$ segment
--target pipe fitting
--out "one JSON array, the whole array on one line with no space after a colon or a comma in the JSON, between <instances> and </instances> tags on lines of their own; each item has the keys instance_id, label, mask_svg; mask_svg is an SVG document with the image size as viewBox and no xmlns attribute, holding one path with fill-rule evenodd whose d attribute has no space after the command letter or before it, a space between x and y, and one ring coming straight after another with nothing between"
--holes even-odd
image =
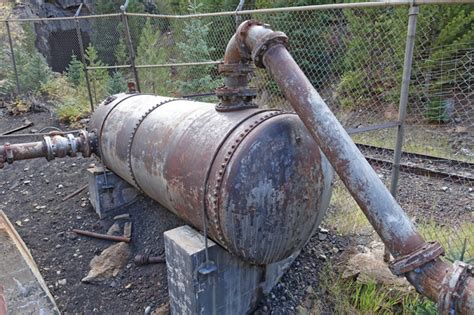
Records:
<instances>
[{"instance_id":1,"label":"pipe fitting","mask_svg":"<svg viewBox=\"0 0 474 315\"><path fill-rule=\"evenodd\" d=\"M422 266L436 259L440 256L445 254L444 248L442 247L440 243L435 241L426 243L419 249L407 255L398 257L389 264L389 268L393 274L397 276L401 276Z\"/></svg>"},{"instance_id":2,"label":"pipe fitting","mask_svg":"<svg viewBox=\"0 0 474 315\"><path fill-rule=\"evenodd\" d=\"M256 66L260 68L265 68L265 65L263 63L263 57L266 52L271 48L276 45L282 45L288 48L288 37L282 32L271 32L262 37L258 41L255 45L255 47L252 52L252 58Z\"/></svg>"},{"instance_id":3,"label":"pipe fitting","mask_svg":"<svg viewBox=\"0 0 474 315\"><path fill-rule=\"evenodd\" d=\"M54 132L44 136L42 141L16 144L10 144L0 145L0 168L4 167L4 162L10 164L14 161L45 157L47 161L68 156L73 157L80 153L85 157L89 157L94 151L95 153L97 147L95 134L80 130L78 136L74 136L73 134L66 134Z\"/></svg>"},{"instance_id":4,"label":"pipe fitting","mask_svg":"<svg viewBox=\"0 0 474 315\"><path fill-rule=\"evenodd\" d=\"M452 271L445 276L442 283L438 298L438 313L442 315L447 314L454 314L464 311L466 306L461 305L459 308L457 301L462 301L463 291L467 286L468 279L474 279L474 270L473 266L467 264L456 260L453 265Z\"/></svg>"}]
</instances>

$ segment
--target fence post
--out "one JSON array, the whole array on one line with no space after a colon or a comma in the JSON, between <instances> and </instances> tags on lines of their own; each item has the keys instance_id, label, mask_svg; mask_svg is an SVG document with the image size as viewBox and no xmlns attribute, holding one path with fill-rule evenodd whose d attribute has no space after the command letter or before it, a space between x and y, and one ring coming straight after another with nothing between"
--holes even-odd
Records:
<instances>
[{"instance_id":1,"label":"fence post","mask_svg":"<svg viewBox=\"0 0 474 315\"><path fill-rule=\"evenodd\" d=\"M15 76L16 82L17 96L19 96L21 92L20 89L19 77L18 74L16 64L16 60L14 52L13 43L10 30L9 21L5 21L8 37L11 54L11 56L12 64Z\"/></svg>"},{"instance_id":2,"label":"fence post","mask_svg":"<svg viewBox=\"0 0 474 315\"><path fill-rule=\"evenodd\" d=\"M400 169L400 162L401 158L407 109L409 93L409 89L411 73L416 30L417 17L419 10L419 6L411 5L409 11L407 35L405 50L403 70L399 106L399 124L397 130L396 146L395 146L391 179L390 191L394 198L396 198L397 192ZM390 253L385 247L384 254L384 261L387 262L390 260Z\"/></svg>"},{"instance_id":3,"label":"fence post","mask_svg":"<svg viewBox=\"0 0 474 315\"><path fill-rule=\"evenodd\" d=\"M135 63L135 53L132 40L128 22L128 20L126 12L126 6L121 6L120 8L122 12L121 14L125 29L124 31L125 35L128 45L130 56L130 62L133 73L137 91L141 92L138 75L137 69Z\"/></svg>"},{"instance_id":4,"label":"fence post","mask_svg":"<svg viewBox=\"0 0 474 315\"><path fill-rule=\"evenodd\" d=\"M409 10L409 14L407 36L405 51L403 71L399 105L399 125L397 131L396 147L394 153L394 161L392 171L390 191L393 196L396 197L400 168L400 162L404 137L404 133L407 108L409 93L409 89L412 66L413 55L415 40L417 17L419 10L419 6L411 6Z\"/></svg>"},{"instance_id":5,"label":"fence post","mask_svg":"<svg viewBox=\"0 0 474 315\"><path fill-rule=\"evenodd\" d=\"M94 111L94 104L92 96L89 78L84 49L81 32L80 29L80 25L78 17L83 4L81 3L78 9L75 14L75 20L76 34L77 34L80 51L86 83L90 103L91 111Z\"/></svg>"}]
</instances>

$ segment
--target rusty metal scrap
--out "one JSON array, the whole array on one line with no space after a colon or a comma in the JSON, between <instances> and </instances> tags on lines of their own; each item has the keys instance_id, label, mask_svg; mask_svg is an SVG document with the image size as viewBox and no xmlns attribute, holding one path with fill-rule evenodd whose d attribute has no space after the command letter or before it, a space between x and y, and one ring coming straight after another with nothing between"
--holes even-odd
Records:
<instances>
[{"instance_id":1,"label":"rusty metal scrap","mask_svg":"<svg viewBox=\"0 0 474 315\"><path fill-rule=\"evenodd\" d=\"M151 256L147 254L143 255L136 255L134 258L134 260L135 264L140 265L144 265L161 263L165 263L166 261L164 255L156 256Z\"/></svg>"},{"instance_id":2,"label":"rusty metal scrap","mask_svg":"<svg viewBox=\"0 0 474 315\"><path fill-rule=\"evenodd\" d=\"M112 241L123 242L129 243L132 239L128 237L119 236L115 236L111 235L103 234L87 231L77 229L73 229L72 232L77 233L75 234L86 236L88 237L100 239Z\"/></svg>"},{"instance_id":3,"label":"rusty metal scrap","mask_svg":"<svg viewBox=\"0 0 474 315\"><path fill-rule=\"evenodd\" d=\"M20 126L7 131L2 133L1 135L9 135L16 132L27 128L31 126L33 126L33 122L26 120L24 124Z\"/></svg>"},{"instance_id":4,"label":"rusty metal scrap","mask_svg":"<svg viewBox=\"0 0 474 315\"><path fill-rule=\"evenodd\" d=\"M81 193L87 189L89 185L87 184L79 188L74 191L68 195L63 198L62 200L63 202L68 200Z\"/></svg>"},{"instance_id":5,"label":"rusty metal scrap","mask_svg":"<svg viewBox=\"0 0 474 315\"><path fill-rule=\"evenodd\" d=\"M435 301L449 295L449 305L443 312L449 313L474 314L474 279L470 276L455 281L458 268L447 263L436 257L443 251L437 246L429 247L407 216L389 192L333 114L287 50L284 34L274 31L255 21L246 21L240 25L227 47L225 61L229 63L237 63L246 58L250 51L256 65L267 68L286 97L336 171L396 260L402 257L396 270L401 273L417 266L414 270L407 272L406 276L419 292ZM456 295L440 293L440 284L445 281L455 283ZM422 247L433 249L432 255L421 258L427 252L419 253Z\"/></svg>"}]
</instances>

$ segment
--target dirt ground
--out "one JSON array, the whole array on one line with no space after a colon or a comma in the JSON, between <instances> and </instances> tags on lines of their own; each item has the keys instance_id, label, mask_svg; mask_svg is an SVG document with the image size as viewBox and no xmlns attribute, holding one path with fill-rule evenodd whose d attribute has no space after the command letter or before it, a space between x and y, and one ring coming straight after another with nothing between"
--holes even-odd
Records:
<instances>
[{"instance_id":1,"label":"dirt ground","mask_svg":"<svg viewBox=\"0 0 474 315\"><path fill-rule=\"evenodd\" d=\"M160 254L164 249L162 232L184 224L181 220L155 202L142 196L133 204L122 209L119 213L130 213L133 224L132 254L124 270L116 278L96 284L86 284L80 281L88 273L90 260L109 246L110 242L78 236L71 232L73 228L105 233L113 223L112 219L100 220L89 203L87 190L63 203L62 198L87 183L86 167L92 163L98 163L94 158L78 158L55 159L49 163L44 159L16 162L0 170L0 209L6 213L29 248L61 312L68 313L135 314L144 313L146 308L153 310L167 302L168 296L165 264L137 266L132 262L134 255L143 253ZM337 267L357 245L367 243L371 239L338 235L334 230L330 231L323 240L317 234L312 238L289 270L270 294L262 299L256 314L296 314L308 295L316 296L320 309L331 313L331 304L325 300L325 293L319 289L319 280L328 264ZM472 207L473 195L467 186L447 183L441 180L429 179L414 175L403 174L400 181L402 187L399 195L402 204L414 221L431 216L438 223L450 225L472 219ZM25 118L33 122L34 126L22 132L27 133L34 129L38 130L47 126L56 126L66 131L67 126L61 125L47 113L35 113L13 116L0 112L0 132L19 126ZM389 176L389 171L379 170L380 176L387 180ZM448 209L461 209L454 213Z\"/></svg>"}]
</instances>

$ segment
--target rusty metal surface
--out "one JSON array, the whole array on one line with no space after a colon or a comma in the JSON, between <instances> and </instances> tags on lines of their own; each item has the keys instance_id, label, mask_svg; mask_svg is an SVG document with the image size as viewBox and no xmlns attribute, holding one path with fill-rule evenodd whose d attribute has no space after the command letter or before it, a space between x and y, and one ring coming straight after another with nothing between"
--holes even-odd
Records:
<instances>
[{"instance_id":1,"label":"rusty metal surface","mask_svg":"<svg viewBox=\"0 0 474 315\"><path fill-rule=\"evenodd\" d=\"M143 255L136 255L134 258L134 260L135 264L140 265L144 265L161 263L165 263L166 261L165 256L164 254L159 256L151 256L147 254Z\"/></svg>"},{"instance_id":2,"label":"rusty metal surface","mask_svg":"<svg viewBox=\"0 0 474 315\"><path fill-rule=\"evenodd\" d=\"M426 244L412 223L370 166L352 140L306 77L289 53L283 44L274 43L262 54L263 65L268 69L285 96L326 156L360 207L387 247L395 258L411 255ZM409 281L416 287L417 291L435 301L438 297L444 277L456 273L456 268L438 259L429 261L406 274ZM461 313L474 314L474 282L470 276L459 288L458 298L452 302L452 308ZM255 52L255 48L265 45L265 39L271 31L260 25L248 27L247 36L244 41L250 51ZM228 52L235 60L238 49Z\"/></svg>"},{"instance_id":3,"label":"rusty metal surface","mask_svg":"<svg viewBox=\"0 0 474 315\"><path fill-rule=\"evenodd\" d=\"M406 273L414 270L425 265L425 264L438 258L439 256L444 255L445 251L439 242L429 242L422 247L418 250L411 253L405 256L398 257L389 264L389 267L392 273L398 276L404 275Z\"/></svg>"},{"instance_id":4,"label":"rusty metal surface","mask_svg":"<svg viewBox=\"0 0 474 315\"><path fill-rule=\"evenodd\" d=\"M209 219L209 236L238 256L257 264L266 264L283 259L303 246L319 223L327 207L332 176L329 165L312 138L296 115L261 109L249 109L231 112L216 112L213 104L145 95L137 95L128 99L112 102L113 109L109 111L99 109L98 117L93 117L91 128L99 130L101 157L107 167L198 229L203 230L202 214L207 214Z\"/></svg>"},{"instance_id":5,"label":"rusty metal surface","mask_svg":"<svg viewBox=\"0 0 474 315\"><path fill-rule=\"evenodd\" d=\"M439 294L438 303L438 313L442 315L455 314L463 310L457 310L456 307L455 301L459 299L460 295L460 289L464 287L464 282L469 278L473 279L474 274L473 267L465 263L458 261L456 261L453 266L453 271L449 274L447 274L443 280Z\"/></svg>"}]
</instances>

